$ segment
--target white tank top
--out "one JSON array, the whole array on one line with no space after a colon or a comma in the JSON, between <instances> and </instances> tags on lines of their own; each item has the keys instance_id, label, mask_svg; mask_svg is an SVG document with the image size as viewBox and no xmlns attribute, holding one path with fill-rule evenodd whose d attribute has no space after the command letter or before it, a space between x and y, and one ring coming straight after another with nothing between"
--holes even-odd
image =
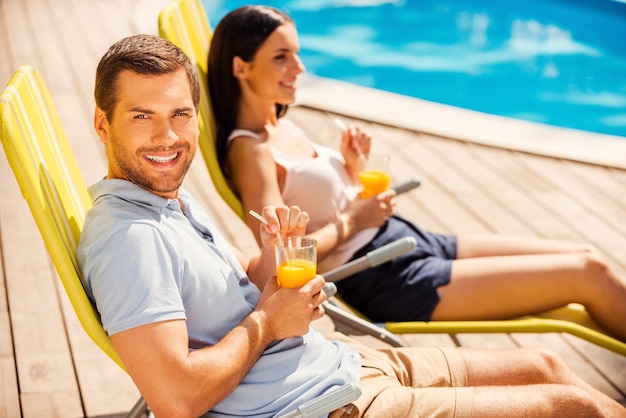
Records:
<instances>
[{"instance_id":1,"label":"white tank top","mask_svg":"<svg viewBox=\"0 0 626 418\"><path fill-rule=\"evenodd\" d=\"M304 132L288 120L280 119L280 123L295 136L311 145L317 154L314 158L295 157L270 147L275 163L283 168L286 173L284 186L281 192L283 200L287 206L296 205L308 212L311 218L307 230L313 232L330 223L334 222L338 216L359 193L359 187L352 184L345 167L343 156L337 151L314 143L306 138ZM377 228L368 228L358 232L348 240L339 245L333 252L318 264L318 271L323 272L347 262L357 250L372 240L377 232ZM244 136L262 140L256 133L246 130L236 129L229 135L228 143L237 137Z\"/></svg>"}]
</instances>

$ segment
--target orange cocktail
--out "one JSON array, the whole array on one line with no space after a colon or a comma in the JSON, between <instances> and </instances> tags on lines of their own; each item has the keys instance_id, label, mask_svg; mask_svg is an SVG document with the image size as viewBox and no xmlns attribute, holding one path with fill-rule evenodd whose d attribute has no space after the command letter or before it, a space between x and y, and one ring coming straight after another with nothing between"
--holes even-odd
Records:
<instances>
[{"instance_id":1,"label":"orange cocktail","mask_svg":"<svg viewBox=\"0 0 626 418\"><path fill-rule=\"evenodd\" d=\"M285 261L277 267L277 278L279 286L287 288L293 288L301 286L305 284L310 280L316 276L316 264L310 260L300 259L293 259L291 260Z\"/></svg>"},{"instance_id":2,"label":"orange cocktail","mask_svg":"<svg viewBox=\"0 0 626 418\"><path fill-rule=\"evenodd\" d=\"M359 179L362 187L361 198L368 198L374 196L387 190L390 186L389 161L389 155L370 155L360 160L361 166L359 173Z\"/></svg>"},{"instance_id":3,"label":"orange cocktail","mask_svg":"<svg viewBox=\"0 0 626 418\"><path fill-rule=\"evenodd\" d=\"M383 192L389 188L390 184L390 175L386 171L372 169L367 171L367 169L359 172L359 180L362 186L362 190L361 194L362 198L368 198Z\"/></svg>"},{"instance_id":4,"label":"orange cocktail","mask_svg":"<svg viewBox=\"0 0 626 418\"><path fill-rule=\"evenodd\" d=\"M275 248L277 279L279 286L288 288L292 288L302 286L315 277L316 273L317 255L317 243L315 239L304 237L297 237L293 236L279 241L285 241L276 243Z\"/></svg>"}]
</instances>

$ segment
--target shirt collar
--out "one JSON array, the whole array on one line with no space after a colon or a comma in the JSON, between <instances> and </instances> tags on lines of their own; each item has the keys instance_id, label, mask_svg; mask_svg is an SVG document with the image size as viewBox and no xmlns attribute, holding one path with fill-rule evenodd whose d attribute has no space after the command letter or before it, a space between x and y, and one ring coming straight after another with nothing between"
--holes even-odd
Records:
<instances>
[{"instance_id":1,"label":"shirt collar","mask_svg":"<svg viewBox=\"0 0 626 418\"><path fill-rule=\"evenodd\" d=\"M89 195L94 203L100 198L109 195L113 195L122 199L146 205L154 208L162 213L166 208L172 210L182 212L179 201L175 199L168 199L157 195L127 180L119 179L110 179L104 178L91 185L88 189ZM179 192L179 197L184 200L188 197L188 193L181 189Z\"/></svg>"}]
</instances>

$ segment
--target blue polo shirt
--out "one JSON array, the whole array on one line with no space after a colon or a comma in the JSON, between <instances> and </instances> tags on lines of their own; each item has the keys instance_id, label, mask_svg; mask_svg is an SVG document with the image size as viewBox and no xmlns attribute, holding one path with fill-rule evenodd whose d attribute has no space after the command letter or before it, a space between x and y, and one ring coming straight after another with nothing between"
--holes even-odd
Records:
<instances>
[{"instance_id":1,"label":"blue polo shirt","mask_svg":"<svg viewBox=\"0 0 626 418\"><path fill-rule=\"evenodd\" d=\"M95 205L87 214L78 252L78 258L86 291L95 303L105 329L110 335L145 324L175 319L186 319L190 351L217 343L253 310L259 299L260 291L247 277L227 242L207 214L189 193L180 189L178 201L165 199L125 180L105 179L94 184L89 190ZM306 335L274 342L265 351L237 388L222 402L206 415L212 417L239 416L269 417L291 410L331 388L349 382L359 383L361 361L359 355L345 344L328 341L312 328Z\"/></svg>"}]
</instances>

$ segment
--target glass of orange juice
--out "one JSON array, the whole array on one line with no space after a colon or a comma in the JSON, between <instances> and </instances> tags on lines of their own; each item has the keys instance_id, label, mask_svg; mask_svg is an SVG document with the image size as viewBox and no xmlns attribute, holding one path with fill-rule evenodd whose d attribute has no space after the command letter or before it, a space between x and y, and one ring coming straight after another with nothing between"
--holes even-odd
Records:
<instances>
[{"instance_id":1,"label":"glass of orange juice","mask_svg":"<svg viewBox=\"0 0 626 418\"><path fill-rule=\"evenodd\" d=\"M390 186L389 163L390 159L388 155L371 155L366 158L361 160L361 169L359 172L359 179L362 187L361 198L368 198L376 195L388 189Z\"/></svg>"},{"instance_id":2,"label":"glass of orange juice","mask_svg":"<svg viewBox=\"0 0 626 418\"><path fill-rule=\"evenodd\" d=\"M277 242L275 245L275 252L277 271L277 278L279 286L289 288L295 288L303 285L316 276L317 252L317 240L306 237L286 237L281 245Z\"/></svg>"}]
</instances>

